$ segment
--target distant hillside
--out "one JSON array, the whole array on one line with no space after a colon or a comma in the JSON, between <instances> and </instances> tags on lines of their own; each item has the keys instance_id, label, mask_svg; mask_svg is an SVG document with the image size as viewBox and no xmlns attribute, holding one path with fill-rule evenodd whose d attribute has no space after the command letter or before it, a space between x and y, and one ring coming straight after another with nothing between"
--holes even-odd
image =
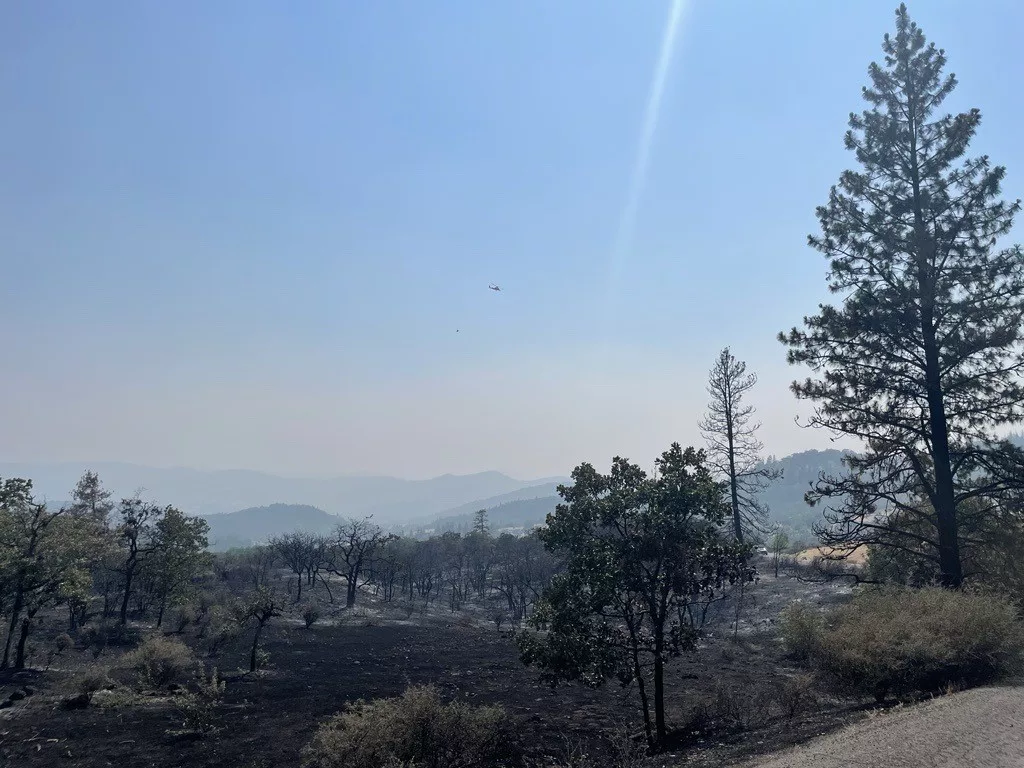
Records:
<instances>
[{"instance_id":1,"label":"distant hillside","mask_svg":"<svg viewBox=\"0 0 1024 768\"><path fill-rule=\"evenodd\" d=\"M426 480L406 480L390 477L289 478L251 471L203 471L181 468L154 468L122 463L77 462L60 464L0 464L0 477L23 477L32 479L39 498L66 499L85 469L95 470L107 488L118 498L131 496L140 490L144 498L163 504L172 504L191 514L231 513L236 510L273 504L285 499L294 504L309 505L346 517L361 517L372 514L378 523L388 525L434 516L471 501L509 494L538 484L512 478L498 472L485 472L468 475L446 475Z\"/></svg>"},{"instance_id":2,"label":"distant hillside","mask_svg":"<svg viewBox=\"0 0 1024 768\"><path fill-rule=\"evenodd\" d=\"M487 510L489 525L492 531L498 531L503 528L527 528L544 523L548 514L553 512L560 499L555 494L531 499L523 499L501 503L495 506L476 506L473 511L439 517L430 527L438 532L449 531L465 532L472 529L474 513L481 508Z\"/></svg>"},{"instance_id":3,"label":"distant hillside","mask_svg":"<svg viewBox=\"0 0 1024 768\"><path fill-rule=\"evenodd\" d=\"M818 478L821 472L836 473L843 471L841 460L844 452L839 450L812 450L765 462L768 466L783 470L783 477L771 485L760 495L761 501L769 507L771 520L789 529L791 537L813 541L813 523L821 518L821 507L810 508L804 501L804 494ZM463 532L471 530L475 511L486 508L492 530L508 527L529 527L544 523L547 514L553 511L560 500L556 493L557 483L550 483L503 496L470 503L440 514L431 522L420 525L418 530L431 529L439 532L448 530ZM532 490L543 491L532 498L521 498Z\"/></svg>"},{"instance_id":4,"label":"distant hillside","mask_svg":"<svg viewBox=\"0 0 1024 768\"><path fill-rule=\"evenodd\" d=\"M457 530L463 522L472 520L473 515L480 509L495 510L511 503L533 502L537 499L556 497L558 484L570 481L565 478L534 485L512 492L475 500L444 511L438 514L425 517L410 524L410 528L436 527L443 522L448 527L444 530ZM509 514L516 515L514 511L508 510ZM544 516L542 515L539 522L543 522Z\"/></svg>"},{"instance_id":5,"label":"distant hillside","mask_svg":"<svg viewBox=\"0 0 1024 768\"><path fill-rule=\"evenodd\" d=\"M279 503L266 506L249 508L230 513L218 514L204 516L210 526L209 538L210 548L217 552L240 546L247 546L281 534L298 531L319 534L329 533L340 521L339 517L312 506Z\"/></svg>"},{"instance_id":6,"label":"distant hillside","mask_svg":"<svg viewBox=\"0 0 1024 768\"><path fill-rule=\"evenodd\" d=\"M766 465L783 471L783 477L773 483L760 494L760 500L769 507L771 520L789 529L791 535L810 541L813 537L812 524L821 519L822 509L820 505L812 508L805 503L804 495L822 472L833 474L841 473L844 468L840 460L847 452L831 449L822 451L814 450L794 454L781 459L770 460Z\"/></svg>"}]
</instances>

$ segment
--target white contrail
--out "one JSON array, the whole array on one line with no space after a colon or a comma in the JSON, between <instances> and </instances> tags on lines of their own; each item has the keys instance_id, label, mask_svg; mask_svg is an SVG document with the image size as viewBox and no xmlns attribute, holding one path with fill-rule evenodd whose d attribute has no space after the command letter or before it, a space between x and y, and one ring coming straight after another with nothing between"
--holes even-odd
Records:
<instances>
[{"instance_id":1,"label":"white contrail","mask_svg":"<svg viewBox=\"0 0 1024 768\"><path fill-rule=\"evenodd\" d=\"M609 263L608 276L608 287L609 311L613 293L618 281L620 271L632 244L638 207L648 170L651 148L658 123L662 99L673 56L677 34L687 0L672 0L669 16L665 27L659 56L651 83L643 124L625 206L622 212Z\"/></svg>"}]
</instances>

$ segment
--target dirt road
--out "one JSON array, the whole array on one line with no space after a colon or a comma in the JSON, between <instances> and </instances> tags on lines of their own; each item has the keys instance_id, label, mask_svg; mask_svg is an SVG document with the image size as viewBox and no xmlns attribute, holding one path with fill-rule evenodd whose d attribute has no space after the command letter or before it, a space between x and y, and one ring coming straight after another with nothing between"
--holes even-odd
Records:
<instances>
[{"instance_id":1,"label":"dirt road","mask_svg":"<svg viewBox=\"0 0 1024 768\"><path fill-rule=\"evenodd\" d=\"M980 688L948 696L915 706L876 715L832 734L771 757L764 757L743 763L744 768L868 768L1021 768L1024 764L1024 686Z\"/></svg>"}]
</instances>

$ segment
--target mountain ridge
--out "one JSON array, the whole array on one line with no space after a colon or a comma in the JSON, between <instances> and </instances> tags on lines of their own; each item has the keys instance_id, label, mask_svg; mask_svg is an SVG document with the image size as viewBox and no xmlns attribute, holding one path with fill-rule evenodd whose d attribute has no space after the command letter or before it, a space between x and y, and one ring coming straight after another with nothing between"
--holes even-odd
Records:
<instances>
[{"instance_id":1,"label":"mountain ridge","mask_svg":"<svg viewBox=\"0 0 1024 768\"><path fill-rule=\"evenodd\" d=\"M82 474L88 469L95 471L117 500L137 494L161 504L172 504L190 514L206 515L231 512L278 503L309 505L346 517L374 516L382 524L404 523L414 518L426 517L471 501L513 492L533 484L494 470L463 475L448 474L433 478L413 480L383 476L345 476L325 478L304 478L284 477L252 470L208 470L151 467L123 462L72 462L50 463L0 463L0 477L16 476L30 478L40 499L66 499Z\"/></svg>"}]
</instances>

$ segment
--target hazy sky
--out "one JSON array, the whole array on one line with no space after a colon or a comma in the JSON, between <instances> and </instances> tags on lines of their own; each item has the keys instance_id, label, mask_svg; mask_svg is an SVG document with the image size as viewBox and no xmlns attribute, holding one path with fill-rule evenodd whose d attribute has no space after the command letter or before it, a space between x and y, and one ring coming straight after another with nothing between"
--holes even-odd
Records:
<instances>
[{"instance_id":1,"label":"hazy sky","mask_svg":"<svg viewBox=\"0 0 1024 768\"><path fill-rule=\"evenodd\" d=\"M583 459L605 466L616 452L647 464L673 440L696 443L707 369L725 344L762 376L754 395L769 453L827 446L827 436L792 425L799 406L785 388L793 374L775 337L824 299L824 259L804 244L830 186L852 159L841 147L845 123L892 21L896 0L858 2L694 0L684 4L657 111L649 109L671 3L610 0L257 2L20 2L0 4L0 335L5 363L0 381L0 461L110 460L307 474L374 472L412 477L493 469L524 477L565 473ZM1006 195L1024 197L1023 6L1018 2L916 1L909 8L962 81L950 108L980 107L985 118L974 149L1009 167Z\"/></svg>"}]
</instances>

